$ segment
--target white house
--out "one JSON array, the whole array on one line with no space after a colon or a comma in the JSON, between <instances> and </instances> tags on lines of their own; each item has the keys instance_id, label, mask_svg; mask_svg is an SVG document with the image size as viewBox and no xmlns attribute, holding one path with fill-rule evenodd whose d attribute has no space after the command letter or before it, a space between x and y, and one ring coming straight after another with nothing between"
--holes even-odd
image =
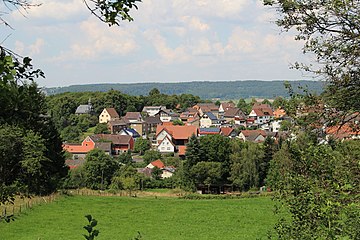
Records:
<instances>
[{"instance_id":1,"label":"white house","mask_svg":"<svg viewBox=\"0 0 360 240\"><path fill-rule=\"evenodd\" d=\"M167 135L159 144L157 148L160 153L174 153L175 151L175 146L171 140Z\"/></svg>"},{"instance_id":2,"label":"white house","mask_svg":"<svg viewBox=\"0 0 360 240\"><path fill-rule=\"evenodd\" d=\"M165 110L166 108L166 106L145 106L142 111L143 112L147 113L148 116L154 116L158 113L159 113L160 110Z\"/></svg>"}]
</instances>

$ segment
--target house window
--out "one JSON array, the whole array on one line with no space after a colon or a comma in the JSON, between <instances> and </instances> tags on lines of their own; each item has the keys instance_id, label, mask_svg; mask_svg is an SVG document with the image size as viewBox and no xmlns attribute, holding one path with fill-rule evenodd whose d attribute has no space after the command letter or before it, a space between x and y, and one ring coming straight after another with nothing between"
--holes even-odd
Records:
<instances>
[{"instance_id":1,"label":"house window","mask_svg":"<svg viewBox=\"0 0 360 240\"><path fill-rule=\"evenodd\" d=\"M167 150L170 150L170 147L167 147Z\"/></svg>"},{"instance_id":2,"label":"house window","mask_svg":"<svg viewBox=\"0 0 360 240\"><path fill-rule=\"evenodd\" d=\"M165 147L161 147L161 150L165 150Z\"/></svg>"}]
</instances>

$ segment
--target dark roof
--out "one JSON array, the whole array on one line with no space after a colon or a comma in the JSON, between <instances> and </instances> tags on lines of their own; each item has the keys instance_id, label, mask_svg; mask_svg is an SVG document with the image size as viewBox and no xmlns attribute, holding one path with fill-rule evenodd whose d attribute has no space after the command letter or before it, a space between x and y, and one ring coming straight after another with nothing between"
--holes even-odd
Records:
<instances>
[{"instance_id":1,"label":"dark roof","mask_svg":"<svg viewBox=\"0 0 360 240\"><path fill-rule=\"evenodd\" d=\"M245 116L243 112L238 108L227 108L229 109L225 111L224 116L225 117L232 117L230 118L237 116Z\"/></svg>"},{"instance_id":2,"label":"dark roof","mask_svg":"<svg viewBox=\"0 0 360 240\"><path fill-rule=\"evenodd\" d=\"M87 104L85 105L79 105L76 110L75 113L76 114L90 114L92 111L92 105Z\"/></svg>"},{"instance_id":3,"label":"dark roof","mask_svg":"<svg viewBox=\"0 0 360 240\"><path fill-rule=\"evenodd\" d=\"M200 128L199 131L200 135L202 133L220 133L220 128Z\"/></svg>"},{"instance_id":4,"label":"dark roof","mask_svg":"<svg viewBox=\"0 0 360 240\"><path fill-rule=\"evenodd\" d=\"M102 150L106 152L111 152L111 142L95 142L95 148Z\"/></svg>"},{"instance_id":5,"label":"dark roof","mask_svg":"<svg viewBox=\"0 0 360 240\"><path fill-rule=\"evenodd\" d=\"M211 112L207 112L205 113L211 120L215 121L218 120L216 116Z\"/></svg>"},{"instance_id":6,"label":"dark roof","mask_svg":"<svg viewBox=\"0 0 360 240\"><path fill-rule=\"evenodd\" d=\"M146 117L144 121L148 124L158 124L163 122L161 121L159 115L155 116L152 116Z\"/></svg>"},{"instance_id":7,"label":"dark roof","mask_svg":"<svg viewBox=\"0 0 360 240\"><path fill-rule=\"evenodd\" d=\"M122 129L122 133L123 132L128 135L133 137L134 138L140 137L140 135L135 129L129 128L125 128L127 129Z\"/></svg>"}]
</instances>

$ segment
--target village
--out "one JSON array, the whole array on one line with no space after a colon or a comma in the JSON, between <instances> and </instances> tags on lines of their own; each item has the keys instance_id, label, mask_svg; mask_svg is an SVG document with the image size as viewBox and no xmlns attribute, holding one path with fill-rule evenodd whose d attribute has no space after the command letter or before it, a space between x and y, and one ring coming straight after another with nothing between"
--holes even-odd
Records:
<instances>
[{"instance_id":1,"label":"village","mask_svg":"<svg viewBox=\"0 0 360 240\"><path fill-rule=\"evenodd\" d=\"M70 153L71 159L66 160L67 165L72 169L84 163L87 153L94 149L100 149L110 156L115 157L128 152L133 152L136 141L140 139L148 141L151 149L165 155L185 159L187 144L192 136L199 138L210 135L218 135L228 138L236 138L244 142L263 143L267 137L276 142L294 137L289 130L288 126L293 120L281 106L274 110L269 104L256 102L252 107L248 116L232 102L223 102L218 106L213 103L199 103L181 112L161 106L145 106L141 112L127 112L124 116L120 116L114 108L104 108L98 118L99 124L106 124L109 134L96 134L88 136L79 144L64 142L63 147L66 152ZM327 127L321 126L320 128L323 132L323 143L330 138L343 139L350 139L357 138L357 133L348 127ZM175 166L166 166L159 158L137 171L151 178L152 168L157 167L162 171L161 178L170 178L176 170ZM80 115L89 115L93 113L91 102L77 107L75 114ZM307 114L313 110L298 109L298 115ZM138 157L137 161L144 161Z\"/></svg>"}]
</instances>

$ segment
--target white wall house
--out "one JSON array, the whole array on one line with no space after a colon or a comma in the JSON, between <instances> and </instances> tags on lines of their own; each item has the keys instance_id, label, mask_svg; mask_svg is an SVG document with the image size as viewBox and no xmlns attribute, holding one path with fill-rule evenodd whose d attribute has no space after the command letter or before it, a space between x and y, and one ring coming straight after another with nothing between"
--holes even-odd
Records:
<instances>
[{"instance_id":1,"label":"white wall house","mask_svg":"<svg viewBox=\"0 0 360 240\"><path fill-rule=\"evenodd\" d=\"M168 136L166 136L159 144L157 148L160 153L174 153L175 151L175 146L172 142Z\"/></svg>"}]
</instances>

